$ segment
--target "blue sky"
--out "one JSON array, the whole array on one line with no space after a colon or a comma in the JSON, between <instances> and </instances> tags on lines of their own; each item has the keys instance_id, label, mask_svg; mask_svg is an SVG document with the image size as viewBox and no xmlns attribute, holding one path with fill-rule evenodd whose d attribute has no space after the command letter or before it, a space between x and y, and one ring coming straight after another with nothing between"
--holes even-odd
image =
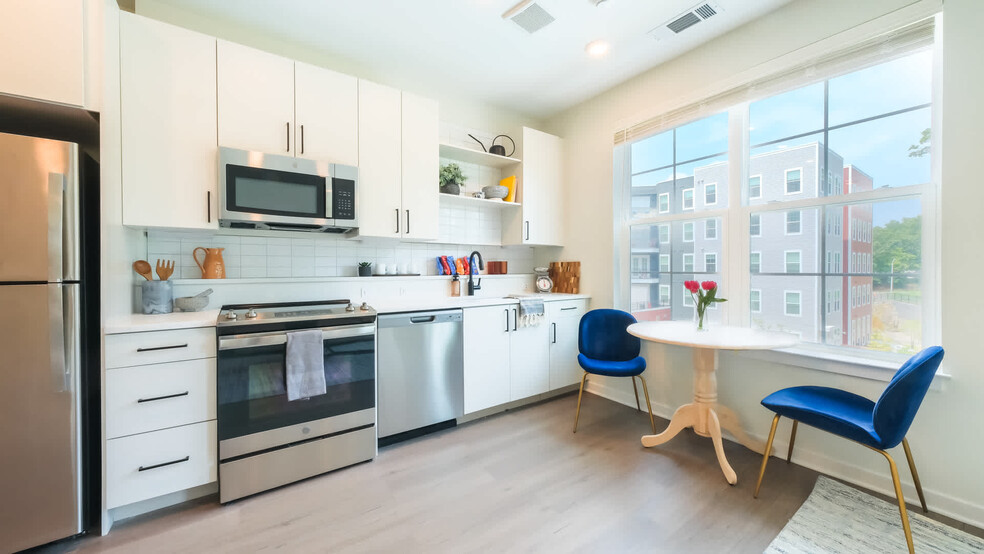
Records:
<instances>
[{"instance_id":1,"label":"blue sky","mask_svg":"<svg viewBox=\"0 0 984 554\"><path fill-rule=\"evenodd\" d=\"M909 146L917 143L923 130L930 127L931 109L925 108L829 131L829 147L844 158L846 164L852 164L872 176L876 187L889 186L894 187L929 182L931 177L930 157L912 158L907 155ZM829 125L834 126L931 102L932 51L926 50L829 80ZM824 83L820 82L752 103L749 107L750 143L754 145L822 129L824 110ZM727 151L728 113L720 113L677 128L677 162ZM671 164L673 160L672 130L631 145L633 172ZM881 225L890 220L919 215L921 211L918 199L877 204L874 210L875 225ZM754 149L755 153L821 140L821 134ZM670 169L637 180L636 184L654 183L669 178ZM677 168L680 176L692 174L693 163Z\"/></svg>"}]
</instances>

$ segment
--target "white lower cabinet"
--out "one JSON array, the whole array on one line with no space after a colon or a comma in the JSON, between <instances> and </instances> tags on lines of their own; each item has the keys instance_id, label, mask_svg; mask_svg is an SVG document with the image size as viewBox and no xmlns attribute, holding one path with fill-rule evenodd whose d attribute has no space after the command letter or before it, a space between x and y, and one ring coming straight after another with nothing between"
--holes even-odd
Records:
<instances>
[{"instance_id":1,"label":"white lower cabinet","mask_svg":"<svg viewBox=\"0 0 984 554\"><path fill-rule=\"evenodd\" d=\"M510 359L508 355L510 348L511 310L506 305L463 309L464 378L464 413L471 413L509 402L510 398Z\"/></svg>"},{"instance_id":2,"label":"white lower cabinet","mask_svg":"<svg viewBox=\"0 0 984 554\"><path fill-rule=\"evenodd\" d=\"M106 436L105 485L108 510L114 508L213 482L217 479L216 386L215 333L213 328L184 329L115 334L106 336L105 418Z\"/></svg>"},{"instance_id":3,"label":"white lower cabinet","mask_svg":"<svg viewBox=\"0 0 984 554\"><path fill-rule=\"evenodd\" d=\"M574 300L559 302L550 302L545 306L550 329L549 366L549 388L552 390L579 383L583 372L577 361L579 323L587 308L587 300Z\"/></svg>"},{"instance_id":4,"label":"white lower cabinet","mask_svg":"<svg viewBox=\"0 0 984 554\"><path fill-rule=\"evenodd\" d=\"M216 434L215 420L115 439L107 441L106 456L107 508L113 508L216 481L217 465L215 456Z\"/></svg>"},{"instance_id":5,"label":"white lower cabinet","mask_svg":"<svg viewBox=\"0 0 984 554\"><path fill-rule=\"evenodd\" d=\"M577 361L577 335L580 318L587 310L587 300L546 301L546 320L534 327L520 327L518 320L518 306L514 304L463 309L464 365L464 413L468 414L565 387L578 382L581 374Z\"/></svg>"}]
</instances>

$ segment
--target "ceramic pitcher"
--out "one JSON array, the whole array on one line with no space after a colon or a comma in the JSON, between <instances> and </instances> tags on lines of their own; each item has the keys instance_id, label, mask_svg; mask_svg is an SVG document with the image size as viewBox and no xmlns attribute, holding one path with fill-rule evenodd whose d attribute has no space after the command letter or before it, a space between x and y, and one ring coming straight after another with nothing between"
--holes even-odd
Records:
<instances>
[{"instance_id":1,"label":"ceramic pitcher","mask_svg":"<svg viewBox=\"0 0 984 554\"><path fill-rule=\"evenodd\" d=\"M197 247L193 252L193 258L201 270L203 279L224 279L226 275L222 254L223 248L213 248ZM200 251L204 253L203 261L199 261L198 252Z\"/></svg>"}]
</instances>

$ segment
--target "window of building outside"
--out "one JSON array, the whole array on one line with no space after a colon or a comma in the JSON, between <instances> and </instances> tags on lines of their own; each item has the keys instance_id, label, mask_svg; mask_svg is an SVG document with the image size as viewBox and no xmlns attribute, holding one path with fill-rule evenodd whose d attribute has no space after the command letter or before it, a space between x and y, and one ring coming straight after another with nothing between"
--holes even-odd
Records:
<instances>
[{"instance_id":1,"label":"window of building outside","mask_svg":"<svg viewBox=\"0 0 984 554\"><path fill-rule=\"evenodd\" d=\"M749 102L627 143L626 206L632 206L625 233L632 256L652 256L650 267L659 269L642 278L633 271L626 280L633 313L639 320L692 319L692 301L682 284L686 280L716 280L723 298L748 295L749 303L728 302L711 315L711 323L749 324L754 327L795 333L820 356L830 349L848 349L860 355L895 360L909 356L939 335L922 313L932 313L925 298L938 298L939 290L924 290L927 256L935 266L935 255L922 247L935 242L935 226L924 212L926 202L935 203L938 189L933 177L933 54L933 46L898 54L876 64ZM695 206L694 189L703 190L703 202ZM726 268L717 257L718 252L729 252ZM742 142L729 141L729 130L744 129L730 134Z\"/></svg>"},{"instance_id":2,"label":"window of building outside","mask_svg":"<svg viewBox=\"0 0 984 554\"><path fill-rule=\"evenodd\" d=\"M716 204L716 199L717 195L716 190L717 186L715 183L705 184L705 205L709 205L708 206Z\"/></svg>"},{"instance_id":3,"label":"window of building outside","mask_svg":"<svg viewBox=\"0 0 984 554\"><path fill-rule=\"evenodd\" d=\"M705 221L705 239L710 240L717 240L717 219L709 219Z\"/></svg>"}]
</instances>

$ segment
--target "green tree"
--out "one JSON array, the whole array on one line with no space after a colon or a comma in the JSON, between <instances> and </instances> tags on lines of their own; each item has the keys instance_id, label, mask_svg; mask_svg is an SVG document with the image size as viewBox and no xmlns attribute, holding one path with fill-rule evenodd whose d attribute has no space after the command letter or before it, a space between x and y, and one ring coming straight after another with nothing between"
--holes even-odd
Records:
<instances>
[{"instance_id":1,"label":"green tree","mask_svg":"<svg viewBox=\"0 0 984 554\"><path fill-rule=\"evenodd\" d=\"M873 257L873 268L875 273L888 273L893 270L893 260L895 273L918 272L921 267L921 216L904 218L900 221L891 221L882 226L873 227L872 239ZM887 286L889 282L889 277L874 277L875 285ZM896 287L907 285L908 279L896 277L895 282Z\"/></svg>"},{"instance_id":2,"label":"green tree","mask_svg":"<svg viewBox=\"0 0 984 554\"><path fill-rule=\"evenodd\" d=\"M908 157L922 157L928 155L930 152L931 128L923 130L918 144L912 145L908 148Z\"/></svg>"}]
</instances>

